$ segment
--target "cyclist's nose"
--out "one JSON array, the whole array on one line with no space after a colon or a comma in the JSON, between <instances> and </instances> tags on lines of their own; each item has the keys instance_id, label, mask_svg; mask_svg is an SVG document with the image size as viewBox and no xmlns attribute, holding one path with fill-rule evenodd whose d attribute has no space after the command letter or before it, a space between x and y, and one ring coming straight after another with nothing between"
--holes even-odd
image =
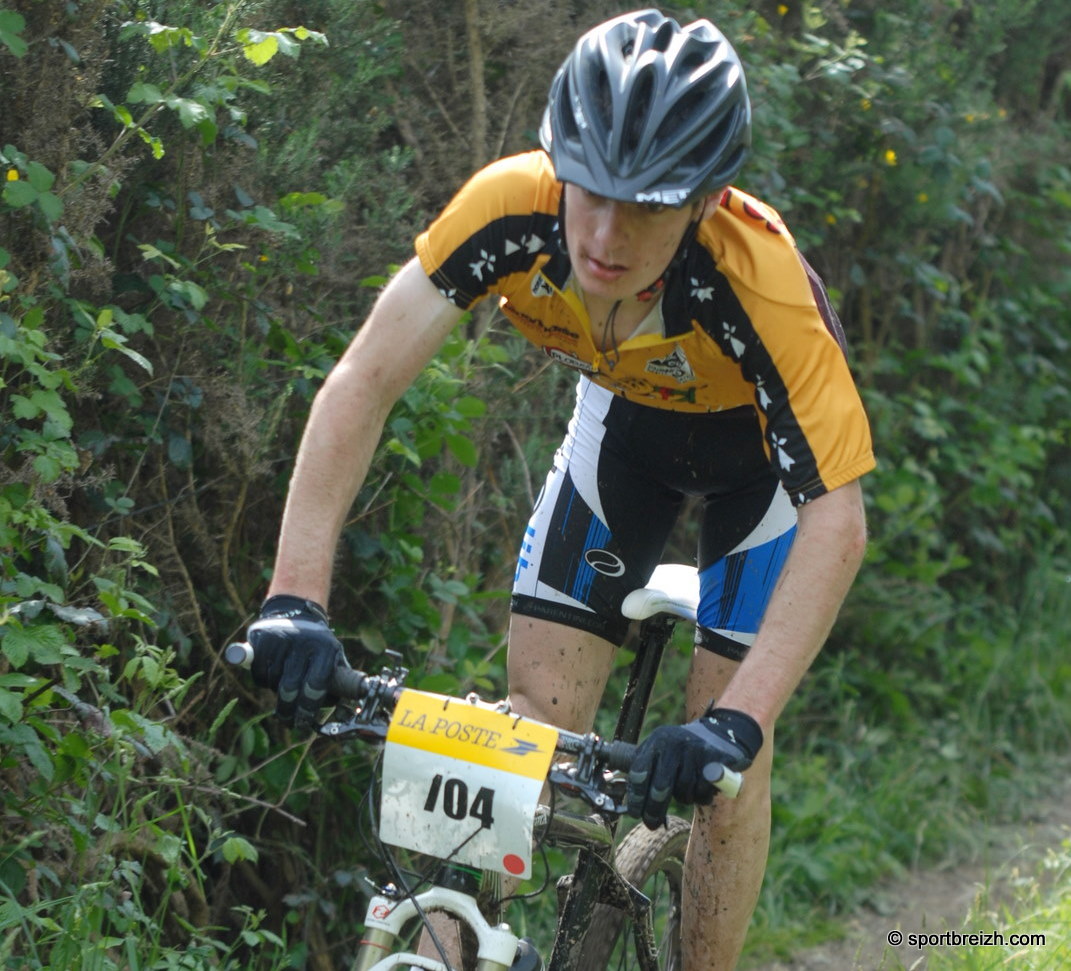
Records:
<instances>
[{"instance_id":1,"label":"cyclist's nose","mask_svg":"<svg viewBox=\"0 0 1071 971\"><path fill-rule=\"evenodd\" d=\"M632 238L633 232L631 215L628 205L619 201L606 199L603 204L597 207L593 216L594 223L593 230L594 237L603 248L610 252L620 246L627 246Z\"/></svg>"}]
</instances>

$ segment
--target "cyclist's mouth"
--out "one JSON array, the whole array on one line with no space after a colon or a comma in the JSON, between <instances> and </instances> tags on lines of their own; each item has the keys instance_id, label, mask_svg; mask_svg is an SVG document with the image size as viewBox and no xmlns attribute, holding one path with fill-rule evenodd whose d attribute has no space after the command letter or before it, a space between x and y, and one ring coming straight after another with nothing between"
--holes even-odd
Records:
<instances>
[{"instance_id":1,"label":"cyclist's mouth","mask_svg":"<svg viewBox=\"0 0 1071 971\"><path fill-rule=\"evenodd\" d=\"M584 260L585 266L589 274L596 279L603 282L614 282L628 272L628 267L620 264L605 262L589 255L585 255Z\"/></svg>"}]
</instances>

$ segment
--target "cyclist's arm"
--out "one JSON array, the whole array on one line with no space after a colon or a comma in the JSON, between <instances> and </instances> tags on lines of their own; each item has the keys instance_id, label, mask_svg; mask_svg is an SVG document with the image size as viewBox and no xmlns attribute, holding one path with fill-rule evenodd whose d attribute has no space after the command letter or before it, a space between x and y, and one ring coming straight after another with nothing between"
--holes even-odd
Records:
<instances>
[{"instance_id":1,"label":"cyclist's arm","mask_svg":"<svg viewBox=\"0 0 1071 971\"><path fill-rule=\"evenodd\" d=\"M405 265L384 289L369 316L316 395L302 439L289 488L269 594L289 593L327 605L335 547L347 514L365 478L390 409L440 347L463 313L440 294L415 258Z\"/></svg>"},{"instance_id":2,"label":"cyclist's arm","mask_svg":"<svg viewBox=\"0 0 1071 971\"><path fill-rule=\"evenodd\" d=\"M757 720L765 733L771 734L774 723L828 636L843 601L857 573L865 551L866 529L861 487L857 480L823 495L799 507L796 537L755 641L718 702L719 707L742 710Z\"/></svg>"}]
</instances>

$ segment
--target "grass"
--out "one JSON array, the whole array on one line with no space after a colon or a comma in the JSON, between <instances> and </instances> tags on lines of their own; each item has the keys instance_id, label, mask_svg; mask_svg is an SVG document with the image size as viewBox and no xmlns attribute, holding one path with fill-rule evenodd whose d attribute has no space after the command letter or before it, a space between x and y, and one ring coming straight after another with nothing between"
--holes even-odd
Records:
<instances>
[{"instance_id":1,"label":"grass","mask_svg":"<svg viewBox=\"0 0 1071 971\"><path fill-rule=\"evenodd\" d=\"M912 644L899 644L884 657L832 645L818 662L782 720L774 782L773 840L766 880L746 952L749 964L786 957L812 944L843 934L843 917L874 901L875 888L912 868L965 859L978 850L980 835L988 824L1014 820L1030 809L1031 797L1044 789L1054 758L1065 764L1071 721L1071 676L1065 631L1071 630L1071 591L1066 568L1053 559L1040 558L1022 586L1031 593L1016 610L981 621L954 609ZM1022 918L1066 920L1070 901ZM977 963L947 967L979 968L1003 965ZM1036 967L1071 967L1068 961ZM871 630L861 643L876 643ZM845 636L852 640L851 616ZM1026 957L1004 954L1016 963Z\"/></svg>"},{"instance_id":2,"label":"grass","mask_svg":"<svg viewBox=\"0 0 1071 971\"><path fill-rule=\"evenodd\" d=\"M964 927L994 932L991 940L974 943L959 943L954 947L938 950L930 957L930 971L984 971L1010 967L1023 971L1063 971L1071 966L1071 840L1065 840L1060 847L1049 850L1037 874L1030 878L1020 880L1012 904L993 911L982 904L968 919Z\"/></svg>"}]
</instances>

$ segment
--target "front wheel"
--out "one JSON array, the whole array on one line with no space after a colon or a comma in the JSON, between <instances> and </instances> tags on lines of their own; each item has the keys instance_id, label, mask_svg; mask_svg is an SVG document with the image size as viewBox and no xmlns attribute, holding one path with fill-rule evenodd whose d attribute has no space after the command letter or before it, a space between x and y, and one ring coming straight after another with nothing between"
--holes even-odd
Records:
<instances>
[{"instance_id":1,"label":"front wheel","mask_svg":"<svg viewBox=\"0 0 1071 971\"><path fill-rule=\"evenodd\" d=\"M656 966L660 971L678 971L682 968L681 945L681 903L684 854L691 830L690 821L670 816L666 827L651 831L640 825L630 831L622 841L617 853L616 868L620 875L650 899L653 942L657 955ZM633 925L627 915L618 909L601 903L596 908L589 928L582 941L578 966L586 971L629 971L643 967L636 951Z\"/></svg>"}]
</instances>

